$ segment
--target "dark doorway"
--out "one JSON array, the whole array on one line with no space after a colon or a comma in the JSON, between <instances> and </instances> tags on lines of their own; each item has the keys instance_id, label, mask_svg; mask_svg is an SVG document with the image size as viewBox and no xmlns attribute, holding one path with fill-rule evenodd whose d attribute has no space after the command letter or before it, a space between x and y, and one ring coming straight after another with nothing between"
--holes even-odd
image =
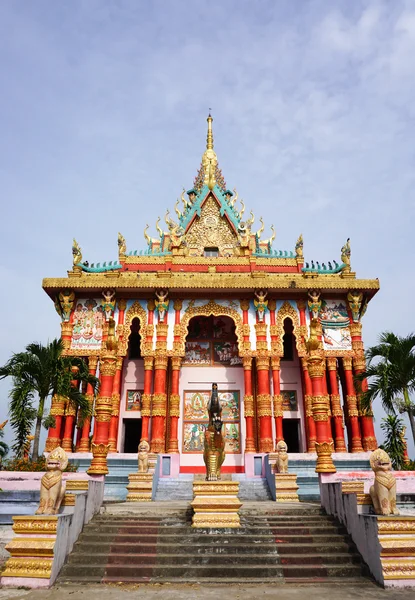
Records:
<instances>
[{"instance_id":1,"label":"dark doorway","mask_svg":"<svg viewBox=\"0 0 415 600\"><path fill-rule=\"evenodd\" d=\"M283 419L283 434L284 440L287 444L289 453L300 453L299 432L299 419Z\"/></svg>"},{"instance_id":2,"label":"dark doorway","mask_svg":"<svg viewBox=\"0 0 415 600\"><path fill-rule=\"evenodd\" d=\"M124 419L124 429L125 433L124 438L124 453L132 453L136 454L138 450L138 446L141 438L142 426L142 418L137 418L135 419Z\"/></svg>"}]
</instances>

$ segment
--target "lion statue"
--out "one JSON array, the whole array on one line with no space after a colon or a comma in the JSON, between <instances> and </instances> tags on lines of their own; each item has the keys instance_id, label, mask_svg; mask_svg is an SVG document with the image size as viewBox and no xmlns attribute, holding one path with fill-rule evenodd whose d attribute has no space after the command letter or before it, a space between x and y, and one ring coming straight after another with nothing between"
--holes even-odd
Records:
<instances>
[{"instance_id":1,"label":"lion statue","mask_svg":"<svg viewBox=\"0 0 415 600\"><path fill-rule=\"evenodd\" d=\"M150 448L149 443L143 439L138 446L138 473L147 473L149 469L149 464L148 455Z\"/></svg>"},{"instance_id":2,"label":"lion statue","mask_svg":"<svg viewBox=\"0 0 415 600\"><path fill-rule=\"evenodd\" d=\"M66 491L66 483L62 481L62 471L64 471L68 463L68 458L66 453L61 447L57 447L48 455L46 463L48 471L43 476L41 480L40 501L39 507L35 514L56 515L60 507Z\"/></svg>"},{"instance_id":3,"label":"lion statue","mask_svg":"<svg viewBox=\"0 0 415 600\"><path fill-rule=\"evenodd\" d=\"M278 473L288 473L288 456L287 452L288 448L286 443L284 440L280 440L277 444L276 448L277 452L276 468Z\"/></svg>"},{"instance_id":4,"label":"lion statue","mask_svg":"<svg viewBox=\"0 0 415 600\"><path fill-rule=\"evenodd\" d=\"M398 515L399 513L396 507L396 481L392 471L392 466L390 456L383 450L379 448L371 453L370 460L371 467L375 474L375 479L374 483L370 488L370 494L376 515Z\"/></svg>"}]
</instances>

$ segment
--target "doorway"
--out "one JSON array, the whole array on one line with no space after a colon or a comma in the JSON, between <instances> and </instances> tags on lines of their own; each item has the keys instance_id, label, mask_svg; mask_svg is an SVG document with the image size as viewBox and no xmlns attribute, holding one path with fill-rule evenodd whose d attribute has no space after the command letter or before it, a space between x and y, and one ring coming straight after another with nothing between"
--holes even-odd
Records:
<instances>
[{"instance_id":1,"label":"doorway","mask_svg":"<svg viewBox=\"0 0 415 600\"><path fill-rule=\"evenodd\" d=\"M124 446L123 453L132 453L136 454L138 450L138 446L141 438L142 430L142 418L136 418L134 419L124 419L123 423L124 425Z\"/></svg>"},{"instance_id":2,"label":"doorway","mask_svg":"<svg viewBox=\"0 0 415 600\"><path fill-rule=\"evenodd\" d=\"M288 448L289 453L300 453L300 442L299 435L300 431L299 427L300 423L299 419L283 419L283 436Z\"/></svg>"}]
</instances>

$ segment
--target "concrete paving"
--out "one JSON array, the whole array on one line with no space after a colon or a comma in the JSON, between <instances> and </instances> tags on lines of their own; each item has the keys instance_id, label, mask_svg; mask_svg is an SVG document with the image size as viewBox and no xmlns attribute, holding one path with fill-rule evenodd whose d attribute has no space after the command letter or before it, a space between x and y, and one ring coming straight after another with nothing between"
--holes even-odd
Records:
<instances>
[{"instance_id":1,"label":"concrete paving","mask_svg":"<svg viewBox=\"0 0 415 600\"><path fill-rule=\"evenodd\" d=\"M257 600L262 598L266 600L303 600L308 597L324 600L357 600L361 599L370 600L414 600L414 589L397 589L383 590L374 584L345 586L341 585L280 585L276 586L264 585L246 585L246 584L223 586L213 584L201 586L197 584L187 585L174 585L164 584L146 585L116 585L56 586L49 590L0 589L0 600L150 600L216 600L220 599L233 600Z\"/></svg>"}]
</instances>

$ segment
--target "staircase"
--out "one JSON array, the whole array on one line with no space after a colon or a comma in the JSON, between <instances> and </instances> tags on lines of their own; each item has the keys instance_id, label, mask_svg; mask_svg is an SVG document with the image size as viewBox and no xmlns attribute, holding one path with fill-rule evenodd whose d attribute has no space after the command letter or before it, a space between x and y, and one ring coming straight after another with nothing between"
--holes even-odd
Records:
<instances>
[{"instance_id":1,"label":"staircase","mask_svg":"<svg viewBox=\"0 0 415 600\"><path fill-rule=\"evenodd\" d=\"M153 502L152 512L137 506L135 514L105 514L97 516L85 528L58 579L58 583L64 584L125 582L130 583L161 582L182 583L202 582L229 583L270 582L277 583L333 583L373 585L362 574L361 560L345 531L335 520L322 514L320 508L312 505L284 508L275 507L275 503L266 503L266 510L258 511L252 502L250 510L242 511L241 529L192 529L190 522L190 512L187 508L163 515L163 507Z\"/></svg>"},{"instance_id":2,"label":"staircase","mask_svg":"<svg viewBox=\"0 0 415 600\"><path fill-rule=\"evenodd\" d=\"M259 477L251 478L246 477L245 474L233 474L231 479L239 481L239 487L238 498L243 501L268 501L272 499L267 480Z\"/></svg>"},{"instance_id":3,"label":"staircase","mask_svg":"<svg viewBox=\"0 0 415 600\"><path fill-rule=\"evenodd\" d=\"M155 501L161 501L165 502L174 500L175 501L185 500L190 502L193 498L193 475L189 475L181 474L179 478L161 478L159 479L155 497Z\"/></svg>"}]
</instances>

